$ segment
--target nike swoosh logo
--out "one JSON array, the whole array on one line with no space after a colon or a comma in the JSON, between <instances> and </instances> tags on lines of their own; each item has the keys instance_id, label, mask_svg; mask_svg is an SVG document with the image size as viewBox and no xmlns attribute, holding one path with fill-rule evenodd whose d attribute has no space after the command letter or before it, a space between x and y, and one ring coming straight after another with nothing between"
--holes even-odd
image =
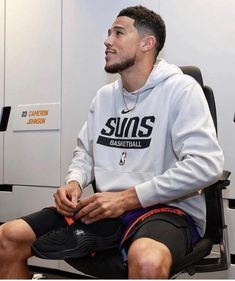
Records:
<instances>
[{"instance_id":1,"label":"nike swoosh logo","mask_svg":"<svg viewBox=\"0 0 235 281\"><path fill-rule=\"evenodd\" d=\"M121 112L121 114L125 114L130 112L132 110L127 110L123 109Z\"/></svg>"}]
</instances>

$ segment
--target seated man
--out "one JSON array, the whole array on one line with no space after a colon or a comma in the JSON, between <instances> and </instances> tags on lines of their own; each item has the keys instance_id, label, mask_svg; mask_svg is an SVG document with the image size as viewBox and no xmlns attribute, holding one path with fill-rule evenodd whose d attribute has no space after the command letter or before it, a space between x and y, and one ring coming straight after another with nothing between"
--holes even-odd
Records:
<instances>
[{"instance_id":1,"label":"seated man","mask_svg":"<svg viewBox=\"0 0 235 281\"><path fill-rule=\"evenodd\" d=\"M88 118L79 135L76 147L66 180L66 185L59 188L55 194L56 209L48 208L20 219L8 222L0 227L0 257L1 263L0 278L28 278L27 260L31 255L31 245L35 240L60 227L66 226L64 217L74 217L81 224L88 226L117 217L124 228L122 246L126 251L128 259L128 278L168 278L172 268L190 251L193 244L204 235L206 213L204 196L201 190L218 180L223 170L223 154L218 144L215 130L205 97L198 83L190 77L183 74L179 68L157 58L165 42L165 24L158 14L142 6L123 8L108 31L108 36L104 43L106 47L105 56L105 70L109 73L120 73L120 79L100 89L91 104ZM82 199L80 197L84 188L95 180L97 193ZM50 243L53 251L58 254L56 243L58 232L54 231L55 240L51 239Z\"/></svg>"}]
</instances>

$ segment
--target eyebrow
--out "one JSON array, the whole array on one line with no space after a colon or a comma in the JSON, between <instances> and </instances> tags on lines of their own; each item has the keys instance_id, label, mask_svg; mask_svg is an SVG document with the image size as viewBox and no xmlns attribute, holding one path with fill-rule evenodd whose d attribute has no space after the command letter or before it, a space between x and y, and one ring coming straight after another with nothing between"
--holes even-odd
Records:
<instances>
[{"instance_id":1,"label":"eyebrow","mask_svg":"<svg viewBox=\"0 0 235 281\"><path fill-rule=\"evenodd\" d=\"M117 25L115 26L111 27L113 28L108 29L108 34L110 35L112 30L124 30L124 31L127 29L122 26Z\"/></svg>"}]
</instances>

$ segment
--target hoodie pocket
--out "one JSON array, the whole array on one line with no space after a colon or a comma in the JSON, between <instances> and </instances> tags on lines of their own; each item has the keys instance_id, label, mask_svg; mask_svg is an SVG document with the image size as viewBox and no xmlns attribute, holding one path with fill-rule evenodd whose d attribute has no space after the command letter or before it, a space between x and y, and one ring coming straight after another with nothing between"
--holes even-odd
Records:
<instances>
[{"instance_id":1,"label":"hoodie pocket","mask_svg":"<svg viewBox=\"0 0 235 281\"><path fill-rule=\"evenodd\" d=\"M124 171L126 172L115 170L109 170L99 167L96 166L94 170L95 172L95 178L97 187L97 191L118 191L123 190L128 188L145 182L150 180L155 176L155 172L146 172Z\"/></svg>"}]
</instances>

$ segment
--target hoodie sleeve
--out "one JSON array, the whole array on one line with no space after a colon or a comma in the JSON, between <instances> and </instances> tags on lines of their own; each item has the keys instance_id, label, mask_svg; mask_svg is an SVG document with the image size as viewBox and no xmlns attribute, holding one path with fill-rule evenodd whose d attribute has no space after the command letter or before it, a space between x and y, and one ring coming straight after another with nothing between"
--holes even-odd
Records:
<instances>
[{"instance_id":1,"label":"hoodie sleeve","mask_svg":"<svg viewBox=\"0 0 235 281\"><path fill-rule=\"evenodd\" d=\"M224 160L222 151L218 143L213 122L205 96L199 84L192 83L180 93L172 106L171 123L171 130L172 148L176 156L177 160L174 166L166 170L162 175L156 176L151 180L138 185L135 188L140 202L143 207L161 203L171 203L178 199L192 196L198 193L199 190L212 184L219 179L223 171L223 164Z\"/></svg>"},{"instance_id":2,"label":"hoodie sleeve","mask_svg":"<svg viewBox=\"0 0 235 281\"><path fill-rule=\"evenodd\" d=\"M78 136L77 141L77 145L75 149L73 154L73 158L68 170L68 173L66 177L65 182L67 183L71 181L78 181L82 189L83 188L90 184L94 179L94 173L93 150L92 131L93 125L93 104L92 102L89 112L87 121L82 128Z\"/></svg>"}]
</instances>

